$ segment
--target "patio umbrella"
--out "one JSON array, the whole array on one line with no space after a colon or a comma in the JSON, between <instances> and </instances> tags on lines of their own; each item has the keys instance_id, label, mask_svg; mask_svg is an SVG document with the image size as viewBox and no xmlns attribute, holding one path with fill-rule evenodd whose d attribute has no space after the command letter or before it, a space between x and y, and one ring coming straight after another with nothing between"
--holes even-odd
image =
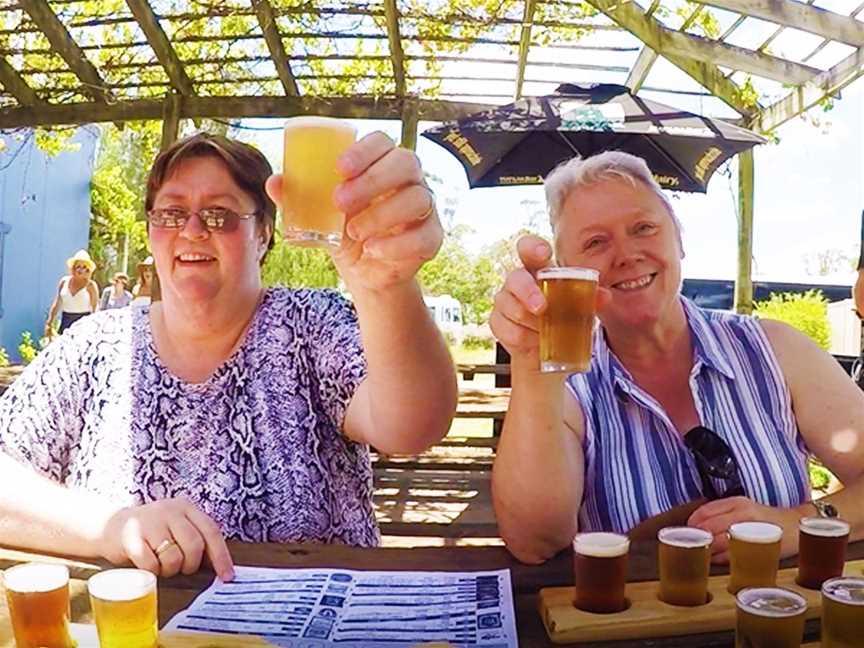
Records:
<instances>
[{"instance_id":1,"label":"patio umbrella","mask_svg":"<svg viewBox=\"0 0 864 648\"><path fill-rule=\"evenodd\" d=\"M445 123L425 131L423 136L441 145L457 157L465 169L471 187L537 184L558 164L577 155L585 157L607 150L619 150L643 157L662 187L677 191L705 192L711 175L728 158L767 140L753 132L718 119L710 119L634 95L624 86L609 84L580 85L562 84L552 96L526 97L510 104Z\"/></svg>"}]
</instances>

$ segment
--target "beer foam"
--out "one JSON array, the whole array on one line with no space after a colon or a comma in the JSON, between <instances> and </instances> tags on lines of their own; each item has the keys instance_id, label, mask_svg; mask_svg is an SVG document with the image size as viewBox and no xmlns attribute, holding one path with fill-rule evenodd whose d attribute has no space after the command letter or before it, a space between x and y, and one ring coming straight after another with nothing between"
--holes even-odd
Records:
<instances>
[{"instance_id":1,"label":"beer foam","mask_svg":"<svg viewBox=\"0 0 864 648\"><path fill-rule=\"evenodd\" d=\"M88 581L88 590L91 596L101 600L112 601L123 601L139 599L156 588L156 577L151 573L143 570L125 569L112 569L94 575Z\"/></svg>"},{"instance_id":2,"label":"beer foam","mask_svg":"<svg viewBox=\"0 0 864 648\"><path fill-rule=\"evenodd\" d=\"M814 536L827 537L840 537L849 534L851 528L849 523L843 520L835 518L805 517L800 520L799 525L800 530Z\"/></svg>"},{"instance_id":3,"label":"beer foam","mask_svg":"<svg viewBox=\"0 0 864 648\"><path fill-rule=\"evenodd\" d=\"M764 522L742 522L733 524L729 528L729 535L741 541L756 543L771 543L779 541L782 537L783 531L781 527L775 524Z\"/></svg>"},{"instance_id":4,"label":"beer foam","mask_svg":"<svg viewBox=\"0 0 864 648\"><path fill-rule=\"evenodd\" d=\"M6 589L20 593L29 593L50 592L66 585L69 579L68 569L65 565L41 563L29 563L8 568L4 573L4 580Z\"/></svg>"},{"instance_id":5,"label":"beer foam","mask_svg":"<svg viewBox=\"0 0 864 648\"><path fill-rule=\"evenodd\" d=\"M738 593L736 600L739 608L748 612L762 616L777 617L786 617L795 616L807 609L807 601L801 596L793 591L781 588L772 587L766 588L758 587L756 588L745 588Z\"/></svg>"},{"instance_id":6,"label":"beer foam","mask_svg":"<svg viewBox=\"0 0 864 648\"><path fill-rule=\"evenodd\" d=\"M356 128L351 124L345 121L335 118L319 116L300 116L287 119L284 124L284 130L296 128L308 128L313 127L332 129L340 129L350 131L356 135Z\"/></svg>"},{"instance_id":7,"label":"beer foam","mask_svg":"<svg viewBox=\"0 0 864 648\"><path fill-rule=\"evenodd\" d=\"M698 548L710 545L713 541L713 534L700 528L692 527L667 527L662 529L658 533L658 540L666 545L683 548Z\"/></svg>"},{"instance_id":8,"label":"beer foam","mask_svg":"<svg viewBox=\"0 0 864 648\"><path fill-rule=\"evenodd\" d=\"M629 539L625 536L613 533L599 532L578 534L574 539L573 544L574 551L584 556L609 558L623 555L627 553L629 549Z\"/></svg>"},{"instance_id":9,"label":"beer foam","mask_svg":"<svg viewBox=\"0 0 864 648\"><path fill-rule=\"evenodd\" d=\"M576 279L592 281L599 281L599 272L593 269L577 267L550 267L538 271L537 275L537 279Z\"/></svg>"},{"instance_id":10,"label":"beer foam","mask_svg":"<svg viewBox=\"0 0 864 648\"><path fill-rule=\"evenodd\" d=\"M836 577L825 582L822 587L822 595L835 601L849 605L864 606L864 578L860 577Z\"/></svg>"}]
</instances>

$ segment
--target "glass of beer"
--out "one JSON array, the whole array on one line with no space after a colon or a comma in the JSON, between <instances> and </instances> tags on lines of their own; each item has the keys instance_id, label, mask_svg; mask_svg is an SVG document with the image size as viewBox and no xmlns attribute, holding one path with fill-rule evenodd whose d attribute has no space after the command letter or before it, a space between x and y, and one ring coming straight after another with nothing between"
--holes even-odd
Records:
<instances>
[{"instance_id":1,"label":"glass of beer","mask_svg":"<svg viewBox=\"0 0 864 648\"><path fill-rule=\"evenodd\" d=\"M548 306L540 317L540 360L542 372L587 372L590 366L592 347L593 328L595 316L595 299L599 273L592 269L573 267L557 267L540 270L536 275Z\"/></svg>"},{"instance_id":2,"label":"glass of beer","mask_svg":"<svg viewBox=\"0 0 864 648\"><path fill-rule=\"evenodd\" d=\"M797 584L810 589L819 589L826 580L842 575L846 558L846 548L849 540L850 526L846 521L834 518L804 517L799 522L799 560Z\"/></svg>"},{"instance_id":3,"label":"glass of beer","mask_svg":"<svg viewBox=\"0 0 864 648\"><path fill-rule=\"evenodd\" d=\"M701 529L692 527L665 527L658 532L658 553L660 577L659 597L664 603L680 606L698 606L707 603L707 592L710 567L710 546L713 540L713 534Z\"/></svg>"},{"instance_id":4,"label":"glass of beer","mask_svg":"<svg viewBox=\"0 0 864 648\"><path fill-rule=\"evenodd\" d=\"M70 611L69 584L69 573L66 566L57 564L30 563L11 567L5 571L4 578L7 600L16 648L73 648L75 644L69 633Z\"/></svg>"},{"instance_id":5,"label":"glass of beer","mask_svg":"<svg viewBox=\"0 0 864 648\"><path fill-rule=\"evenodd\" d=\"M741 522L729 526L730 576L728 590L732 595L747 587L771 587L775 585L779 563L783 530L780 526L765 522Z\"/></svg>"},{"instance_id":6,"label":"glass of beer","mask_svg":"<svg viewBox=\"0 0 864 648\"><path fill-rule=\"evenodd\" d=\"M322 117L297 117L286 120L284 130L283 193L282 201L283 237L293 244L305 246L340 246L346 217L333 202L333 191L344 179L335 166L338 159L356 140L356 130L352 125L337 119Z\"/></svg>"},{"instance_id":7,"label":"glass of beer","mask_svg":"<svg viewBox=\"0 0 864 648\"><path fill-rule=\"evenodd\" d=\"M597 532L578 534L573 540L574 558L574 606L585 611L599 613L611 613L623 611L627 607L625 593L627 561L629 548L629 539L625 536L612 533Z\"/></svg>"},{"instance_id":8,"label":"glass of beer","mask_svg":"<svg viewBox=\"0 0 864 648\"><path fill-rule=\"evenodd\" d=\"M737 606L735 642L736 648L800 648L803 636L806 618L807 602L801 595L789 590L771 587L772 588L747 588L740 591L736 598Z\"/></svg>"},{"instance_id":9,"label":"glass of beer","mask_svg":"<svg viewBox=\"0 0 864 648\"><path fill-rule=\"evenodd\" d=\"M114 569L101 572L91 577L87 584L101 648L156 648L158 644L157 591L157 579L151 572L135 569Z\"/></svg>"},{"instance_id":10,"label":"glass of beer","mask_svg":"<svg viewBox=\"0 0 864 648\"><path fill-rule=\"evenodd\" d=\"M822 620L821 624L822 640L822 648L861 648L864 644L864 577L838 577L826 581L822 587Z\"/></svg>"}]
</instances>

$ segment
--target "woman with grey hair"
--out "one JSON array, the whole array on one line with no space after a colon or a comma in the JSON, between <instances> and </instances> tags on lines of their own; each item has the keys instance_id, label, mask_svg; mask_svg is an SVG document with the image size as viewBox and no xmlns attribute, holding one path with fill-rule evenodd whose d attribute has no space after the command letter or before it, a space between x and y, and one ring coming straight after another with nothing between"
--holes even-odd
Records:
<instances>
[{"instance_id":1,"label":"woman with grey hair","mask_svg":"<svg viewBox=\"0 0 864 648\"><path fill-rule=\"evenodd\" d=\"M547 305L534 277L538 270L552 264L553 249L542 239L526 235L517 245L524 267L513 271L496 297L491 329L512 356L512 394L493 472L493 496L500 532L513 554L524 562L541 562L568 545L579 530L626 533L660 515L712 532L714 561L727 560L727 528L736 521L753 520L770 521L783 527L783 555L798 553L798 520L807 515L841 516L852 524L852 541L864 537L864 396L833 359L800 332L780 322L700 309L680 294L682 248L679 222L643 160L621 152L608 152L586 159L574 159L556 168L545 181L554 237L554 255L559 265L588 267L599 271L598 319L590 371L569 376L539 373L539 316ZM847 487L815 504L811 502L807 463L810 454L817 456Z\"/></svg>"}]
</instances>

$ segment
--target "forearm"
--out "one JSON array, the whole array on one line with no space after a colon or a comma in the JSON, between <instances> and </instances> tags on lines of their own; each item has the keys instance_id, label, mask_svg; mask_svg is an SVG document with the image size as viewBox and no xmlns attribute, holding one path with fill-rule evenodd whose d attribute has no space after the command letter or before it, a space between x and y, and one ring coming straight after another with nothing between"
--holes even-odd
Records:
<instances>
[{"instance_id":1,"label":"forearm","mask_svg":"<svg viewBox=\"0 0 864 648\"><path fill-rule=\"evenodd\" d=\"M104 526L114 509L108 502L92 494L68 489L35 472L30 468L15 461L7 455L0 453L0 544L33 550L86 557L101 557L100 540Z\"/></svg>"},{"instance_id":2,"label":"forearm","mask_svg":"<svg viewBox=\"0 0 864 648\"><path fill-rule=\"evenodd\" d=\"M57 315L57 312L59 304L57 300L55 299L50 307L48 316L45 324L46 328L50 328L53 324Z\"/></svg>"},{"instance_id":3,"label":"forearm","mask_svg":"<svg viewBox=\"0 0 864 648\"><path fill-rule=\"evenodd\" d=\"M509 408L498 447L493 472L492 491L499 531L511 552L523 562L538 563L549 558L569 544L577 530L577 516L582 496L584 477L584 461L581 445L577 436L564 422L562 401L566 397L562 374L541 374L536 371L536 361L532 369L521 369L519 360L514 358L512 375L513 386Z\"/></svg>"},{"instance_id":4,"label":"forearm","mask_svg":"<svg viewBox=\"0 0 864 648\"><path fill-rule=\"evenodd\" d=\"M366 380L369 392L367 441L385 452L411 453L421 451L446 435L455 412L457 397L456 375L451 357L441 334L428 314L418 284L413 280L405 285L374 293L351 290L357 312L368 371Z\"/></svg>"}]
</instances>

